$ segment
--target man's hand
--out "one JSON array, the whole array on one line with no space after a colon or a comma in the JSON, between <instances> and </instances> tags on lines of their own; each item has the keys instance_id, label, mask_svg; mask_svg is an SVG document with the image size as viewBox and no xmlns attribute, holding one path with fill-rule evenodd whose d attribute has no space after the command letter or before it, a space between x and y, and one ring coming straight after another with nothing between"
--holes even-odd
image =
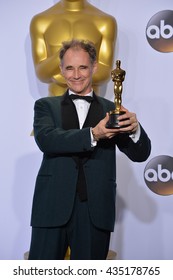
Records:
<instances>
[{"instance_id":1,"label":"man's hand","mask_svg":"<svg viewBox=\"0 0 173 280\"><path fill-rule=\"evenodd\" d=\"M125 108L122 106L121 105L121 109L126 112L126 113L118 117L120 127L121 126L127 126L124 128L120 128L119 131L120 132L135 133L137 131L138 125L138 121L135 113L130 112Z\"/></svg>"},{"instance_id":2,"label":"man's hand","mask_svg":"<svg viewBox=\"0 0 173 280\"><path fill-rule=\"evenodd\" d=\"M92 130L93 136L96 141L99 141L101 139L110 139L116 135L118 132L119 134L119 129L108 129L106 128L106 124L109 120L109 113L106 113L106 117L99 122Z\"/></svg>"},{"instance_id":3,"label":"man's hand","mask_svg":"<svg viewBox=\"0 0 173 280\"><path fill-rule=\"evenodd\" d=\"M135 113L130 112L125 108L122 105L122 110L126 113L118 117L120 127L125 125L127 127L121 128L106 129L106 123L108 122L109 118L109 113L107 113L105 118L100 121L92 130L93 135L95 140L98 141L101 139L110 139L118 134L123 132L130 133L135 133L138 127L138 121Z\"/></svg>"}]
</instances>

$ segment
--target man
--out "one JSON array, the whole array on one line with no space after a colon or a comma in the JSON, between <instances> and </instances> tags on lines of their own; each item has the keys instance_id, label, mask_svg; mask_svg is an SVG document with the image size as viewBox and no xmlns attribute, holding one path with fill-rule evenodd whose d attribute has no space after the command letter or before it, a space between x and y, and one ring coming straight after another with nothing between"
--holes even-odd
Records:
<instances>
[{"instance_id":1,"label":"man","mask_svg":"<svg viewBox=\"0 0 173 280\"><path fill-rule=\"evenodd\" d=\"M117 30L117 24L115 19L113 16L109 15L90 4L87 0L61 0L53 6L39 14L35 15L32 19L30 27L30 31L32 46L33 59L36 73L38 78L43 82L49 84L49 95L62 95L67 87L66 83L61 74L59 67L59 58L58 54L63 41L72 40L72 38L81 39L86 39L92 41L96 47L98 55L98 68L97 72L93 77L93 88L99 93L100 86L107 82L110 78L110 72L112 68L114 53Z\"/></svg>"},{"instance_id":2,"label":"man","mask_svg":"<svg viewBox=\"0 0 173 280\"><path fill-rule=\"evenodd\" d=\"M92 76L97 71L96 50L93 43L82 41L74 40L64 43L60 52L61 70L69 89L63 96L45 97L35 102L34 134L37 145L43 153L43 160L37 177L33 203L31 224L32 228L32 238L29 259L63 259L68 246L71 250L71 259L106 259L109 247L110 233L114 230L115 212L116 175L115 150L116 146L133 161L141 162L146 160L150 153L151 146L149 138L138 121L135 114L126 110L125 114L119 117L119 124L127 127L118 129L109 129L105 127L109 117L108 112L114 108L114 103L96 95L92 89ZM92 100L74 99L80 97L94 98Z\"/></svg>"}]
</instances>

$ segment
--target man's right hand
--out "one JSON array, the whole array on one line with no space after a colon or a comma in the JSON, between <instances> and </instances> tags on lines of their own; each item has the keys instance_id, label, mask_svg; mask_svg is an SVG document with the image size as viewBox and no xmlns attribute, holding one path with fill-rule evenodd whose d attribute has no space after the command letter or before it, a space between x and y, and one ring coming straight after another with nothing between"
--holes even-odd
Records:
<instances>
[{"instance_id":1,"label":"man's right hand","mask_svg":"<svg viewBox=\"0 0 173 280\"><path fill-rule=\"evenodd\" d=\"M106 124L109 120L109 113L106 113L106 117L99 122L93 129L92 127L92 131L94 139L94 140L99 141L101 139L110 139L119 133L119 129L114 129L116 128L111 129L107 129L106 126Z\"/></svg>"}]
</instances>

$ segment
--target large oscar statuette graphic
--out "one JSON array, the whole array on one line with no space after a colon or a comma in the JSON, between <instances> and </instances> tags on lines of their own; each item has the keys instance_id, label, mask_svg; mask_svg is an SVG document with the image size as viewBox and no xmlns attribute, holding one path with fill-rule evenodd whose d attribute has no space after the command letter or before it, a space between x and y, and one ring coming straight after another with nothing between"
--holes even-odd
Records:
<instances>
[{"instance_id":1,"label":"large oscar statuette graphic","mask_svg":"<svg viewBox=\"0 0 173 280\"><path fill-rule=\"evenodd\" d=\"M116 68L113 70L111 72L112 81L114 82L114 96L115 109L109 112L109 120L106 125L106 128L120 128L120 126L117 119L120 115L124 114L126 112L121 110L122 94L123 86L122 84L125 78L125 76L126 72L122 69L120 68L121 64L121 62L122 61L118 60L116 62Z\"/></svg>"}]
</instances>

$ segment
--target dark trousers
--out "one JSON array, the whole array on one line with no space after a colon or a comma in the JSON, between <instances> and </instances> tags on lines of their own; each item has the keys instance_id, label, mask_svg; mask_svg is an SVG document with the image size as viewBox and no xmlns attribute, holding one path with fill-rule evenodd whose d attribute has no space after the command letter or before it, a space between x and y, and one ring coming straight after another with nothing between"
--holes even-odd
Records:
<instances>
[{"instance_id":1,"label":"dark trousers","mask_svg":"<svg viewBox=\"0 0 173 280\"><path fill-rule=\"evenodd\" d=\"M79 201L77 196L76 199L72 215L70 221L65 225L60 227L42 228L37 228L33 227L32 230L31 244L30 248L29 257L30 260L60 260L64 259L68 246L70 246L71 251L70 258L72 260L102 260L106 259L109 250L110 232L96 228L92 223L89 214L87 201L83 202Z\"/></svg>"}]
</instances>

